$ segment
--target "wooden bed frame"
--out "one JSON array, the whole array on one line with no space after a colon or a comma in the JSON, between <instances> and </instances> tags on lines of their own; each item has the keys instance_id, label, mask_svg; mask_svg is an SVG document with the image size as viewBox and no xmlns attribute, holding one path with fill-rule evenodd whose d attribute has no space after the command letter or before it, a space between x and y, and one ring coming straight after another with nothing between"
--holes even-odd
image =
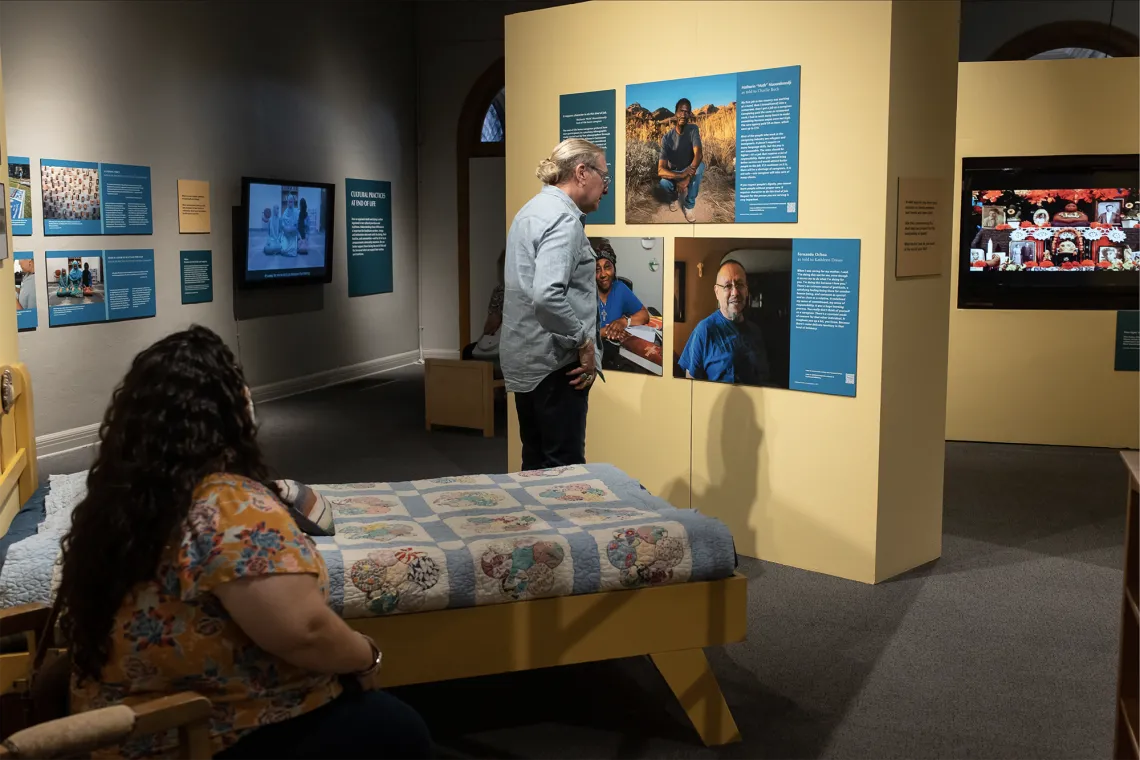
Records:
<instances>
[{"instance_id":1,"label":"wooden bed frame","mask_svg":"<svg viewBox=\"0 0 1140 760\"><path fill-rule=\"evenodd\" d=\"M680 703L705 745L714 746L738 741L741 737L702 648L744 640L746 634L747 582L739 573L726 579L382 617L348 620L350 626L378 640L385 653L380 685L391 687L637 656L649 656ZM16 510L37 488L30 381L24 366L7 367L13 379L13 404L3 415L2 458L5 467L0 475L0 498L19 487ZM0 656L0 694L25 688L35 634L24 651ZM0 610L0 622L36 618L27 609ZM3 511L3 533L15 512L9 504ZM1 626L3 634L15 632L11 626ZM41 608L39 620L47 616Z\"/></svg>"}]
</instances>

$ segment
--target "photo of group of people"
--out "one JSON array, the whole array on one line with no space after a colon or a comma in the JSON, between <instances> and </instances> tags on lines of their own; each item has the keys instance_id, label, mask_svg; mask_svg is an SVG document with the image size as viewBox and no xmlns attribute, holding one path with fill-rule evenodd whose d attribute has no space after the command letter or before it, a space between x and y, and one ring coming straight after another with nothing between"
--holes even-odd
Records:
<instances>
[{"instance_id":1,"label":"photo of group of people","mask_svg":"<svg viewBox=\"0 0 1140 760\"><path fill-rule=\"evenodd\" d=\"M324 189L317 187L301 187L290 185L254 183L250 185L249 211L248 270L255 271L290 269L317 269L325 266L325 236Z\"/></svg>"},{"instance_id":2,"label":"photo of group of people","mask_svg":"<svg viewBox=\"0 0 1140 760\"><path fill-rule=\"evenodd\" d=\"M603 344L602 370L632 372L642 374L663 375L662 333L663 327L663 277L664 241L660 238L614 238L592 237L590 243L596 256L595 271L598 299L598 324Z\"/></svg>"},{"instance_id":3,"label":"photo of group of people","mask_svg":"<svg viewBox=\"0 0 1140 760\"><path fill-rule=\"evenodd\" d=\"M27 158L8 157L8 191L9 213L13 235L31 235L31 220L33 216L30 168L30 164Z\"/></svg>"},{"instance_id":4,"label":"photo of group of people","mask_svg":"<svg viewBox=\"0 0 1140 760\"><path fill-rule=\"evenodd\" d=\"M45 220L84 221L99 221L101 217L101 200L100 173L98 167L87 168L51 165L41 162L41 183Z\"/></svg>"},{"instance_id":5,"label":"photo of group of people","mask_svg":"<svg viewBox=\"0 0 1140 760\"><path fill-rule=\"evenodd\" d=\"M792 239L736 239L680 238L674 241L677 279L683 279L683 303L676 304L683 310L684 322L675 322L673 334L674 376L714 382L785 388L789 387L792 273Z\"/></svg>"},{"instance_id":6,"label":"photo of group of people","mask_svg":"<svg viewBox=\"0 0 1140 760\"><path fill-rule=\"evenodd\" d=\"M50 257L46 259L46 267L49 278L47 289L49 308L61 306L100 304L105 300L105 286L102 274L102 255L87 255L73 257Z\"/></svg>"},{"instance_id":7,"label":"photo of group of people","mask_svg":"<svg viewBox=\"0 0 1140 760\"><path fill-rule=\"evenodd\" d=\"M736 75L732 74L626 86L626 223L636 223L735 222L736 112Z\"/></svg>"}]
</instances>

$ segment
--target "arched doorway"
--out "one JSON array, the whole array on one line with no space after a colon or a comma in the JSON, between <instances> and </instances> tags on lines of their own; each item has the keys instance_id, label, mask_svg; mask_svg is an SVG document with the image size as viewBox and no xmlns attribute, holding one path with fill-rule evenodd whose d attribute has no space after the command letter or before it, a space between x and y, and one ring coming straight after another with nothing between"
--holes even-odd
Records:
<instances>
[{"instance_id":1,"label":"arched doorway","mask_svg":"<svg viewBox=\"0 0 1140 760\"><path fill-rule=\"evenodd\" d=\"M1007 41L990 56L990 60L999 61L1025 60L1047 58L1079 58L1134 57L1140 55L1140 40L1128 31L1098 21L1061 21L1042 25L1029 30Z\"/></svg>"},{"instance_id":2,"label":"arched doorway","mask_svg":"<svg viewBox=\"0 0 1140 760\"><path fill-rule=\"evenodd\" d=\"M477 237L483 238L497 229L501 234L504 220L502 213L491 219L472 219L472 180L493 174L494 159L498 159L497 171L502 172L501 164L505 161L505 124L504 61L500 58L483 73L470 90L460 115L457 133L457 203L458 225L457 250L459 322L459 347L471 343L473 287L477 300L490 297L490 288L486 286L485 257L497 257L498 249L488 254L485 245L478 247L479 260L476 275L473 279L472 242L473 227ZM495 200L481 194L475 196L477 200ZM487 224L498 226L485 230ZM506 203L504 195L499 203ZM497 190L490 195L502 194ZM491 162L491 166L480 162Z\"/></svg>"}]
</instances>

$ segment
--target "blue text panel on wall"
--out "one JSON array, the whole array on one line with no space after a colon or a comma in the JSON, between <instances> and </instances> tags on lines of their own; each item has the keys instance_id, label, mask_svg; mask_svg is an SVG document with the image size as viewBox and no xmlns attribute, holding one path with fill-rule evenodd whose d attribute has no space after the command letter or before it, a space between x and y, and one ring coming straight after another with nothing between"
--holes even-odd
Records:
<instances>
[{"instance_id":1,"label":"blue text panel on wall","mask_svg":"<svg viewBox=\"0 0 1140 760\"><path fill-rule=\"evenodd\" d=\"M616 181L615 171L616 89L583 93L560 95L560 141L572 138L584 139L604 149L611 182L609 192L601 198L598 209L587 215L587 224L614 224L616 219L614 192Z\"/></svg>"},{"instance_id":2,"label":"blue text panel on wall","mask_svg":"<svg viewBox=\"0 0 1140 760\"><path fill-rule=\"evenodd\" d=\"M182 305L208 303L213 302L212 272L212 252L208 250L196 250L194 251L180 251L180 269L181 295Z\"/></svg>"},{"instance_id":3,"label":"blue text panel on wall","mask_svg":"<svg viewBox=\"0 0 1140 760\"><path fill-rule=\"evenodd\" d=\"M50 327L154 317L156 313L154 263L154 249L50 251L45 254L49 319Z\"/></svg>"},{"instance_id":4,"label":"blue text panel on wall","mask_svg":"<svg viewBox=\"0 0 1140 760\"><path fill-rule=\"evenodd\" d=\"M387 181L353 179L345 179L347 197L346 212L348 275L349 297L388 293L393 292L393 264L391 242L391 183Z\"/></svg>"},{"instance_id":5,"label":"blue text panel on wall","mask_svg":"<svg viewBox=\"0 0 1140 760\"><path fill-rule=\"evenodd\" d=\"M33 205L31 185L31 170L29 157L8 156L8 185L9 207L11 229L13 236L28 236L32 235L33 215Z\"/></svg>"},{"instance_id":6,"label":"blue text panel on wall","mask_svg":"<svg viewBox=\"0 0 1140 760\"><path fill-rule=\"evenodd\" d=\"M17 326L20 331L37 329L38 324L37 297L36 285L37 281L34 265L34 256L32 251L15 251L12 256L15 261L14 272L17 306Z\"/></svg>"},{"instance_id":7,"label":"blue text panel on wall","mask_svg":"<svg viewBox=\"0 0 1140 760\"><path fill-rule=\"evenodd\" d=\"M855 239L794 239L793 244L791 339L789 357L789 385L791 389L845 396L856 396L860 241Z\"/></svg>"},{"instance_id":8,"label":"blue text panel on wall","mask_svg":"<svg viewBox=\"0 0 1140 760\"><path fill-rule=\"evenodd\" d=\"M800 66L627 85L625 98L626 162L626 223L794 223L798 221L800 94Z\"/></svg>"},{"instance_id":9,"label":"blue text panel on wall","mask_svg":"<svg viewBox=\"0 0 1140 760\"><path fill-rule=\"evenodd\" d=\"M120 164L111 164L51 159L40 159L42 212L45 236L84 235L153 235L153 222L151 188L151 172L149 167Z\"/></svg>"}]
</instances>

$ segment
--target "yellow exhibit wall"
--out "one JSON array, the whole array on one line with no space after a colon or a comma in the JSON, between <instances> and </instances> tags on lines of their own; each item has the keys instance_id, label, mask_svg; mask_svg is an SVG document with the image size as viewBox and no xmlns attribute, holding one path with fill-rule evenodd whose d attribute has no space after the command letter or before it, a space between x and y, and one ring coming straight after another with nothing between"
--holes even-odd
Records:
<instances>
[{"instance_id":1,"label":"yellow exhibit wall","mask_svg":"<svg viewBox=\"0 0 1140 760\"><path fill-rule=\"evenodd\" d=\"M0 262L0 283L7 283L6 287L0 286L0 365L7 365L19 362L17 338L16 307L13 249L13 240L9 218L9 207L7 181L8 176L7 159L8 145L6 135L2 69L0 65L0 162L3 166L4 192L5 198L0 210L3 214L4 244L7 255ZM0 513L13 514L13 501L19 501L19 490L18 488L0 508ZM6 451L16 451L15 440L5 440L2 448Z\"/></svg>"},{"instance_id":2,"label":"yellow exhibit wall","mask_svg":"<svg viewBox=\"0 0 1140 760\"><path fill-rule=\"evenodd\" d=\"M560 94L615 89L617 102L615 191L618 224L591 226L589 234L666 237L664 272L672 272L676 238L856 238L861 240L857 388L856 398L691 381L672 377L672 315L665 322L666 376L655 378L611 373L591 391L587 444L587 460L613 462L678 507L694 507L729 524L741 554L871 583L938 557L940 550L948 287L946 278L894 280L895 191L899 172L942 180L944 205L950 207L957 58L957 2L589 2L506 17L506 87L512 103L507 115L507 221L540 188L533 171L558 140ZM799 222L795 224L628 225L624 224L624 86L644 82L790 66L801 66ZM659 18L684 18L690 27L683 64L665 69L651 47L631 43L629 32ZM512 403L509 427L509 462L516 468L522 459ZM714 276L697 277L687 267L687 302L695 303L694 288L712 289ZM673 277L664 277L664 304L673 302ZM933 380L909 388L911 375ZM904 110L907 102L921 106L916 114Z\"/></svg>"},{"instance_id":3,"label":"yellow exhibit wall","mask_svg":"<svg viewBox=\"0 0 1140 760\"><path fill-rule=\"evenodd\" d=\"M1140 373L1114 371L1116 312L1104 311L1013 311L957 309L957 269L953 269L946 429L949 440L1130 448L1140 446ZM960 182L961 158L1085 154L1131 154L1140 152L1140 60L1131 58L960 63L957 121L956 184ZM1015 129L1004 118L1011 106L994 93L1007 90L1012 82L1051 93L1069 93L1081 103L1103 103L1094 118L1076 117L1074 110L1050 105ZM955 229L954 246L957 251L960 236Z\"/></svg>"}]
</instances>

